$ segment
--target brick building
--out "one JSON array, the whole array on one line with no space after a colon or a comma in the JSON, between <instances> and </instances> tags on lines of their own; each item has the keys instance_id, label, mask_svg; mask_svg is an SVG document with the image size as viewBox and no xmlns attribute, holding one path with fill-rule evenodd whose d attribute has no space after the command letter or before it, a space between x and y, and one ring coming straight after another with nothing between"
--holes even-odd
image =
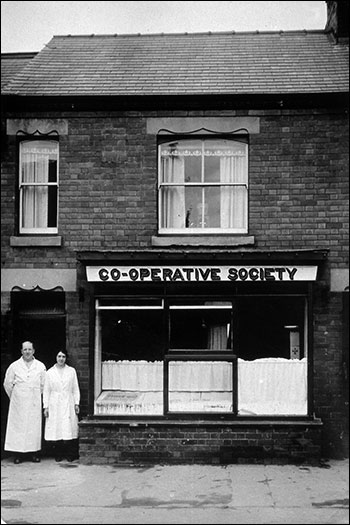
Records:
<instances>
[{"instance_id":1,"label":"brick building","mask_svg":"<svg viewBox=\"0 0 350 525\"><path fill-rule=\"evenodd\" d=\"M347 2L327 2L328 20L324 30L312 31L86 36L55 36L39 53L2 55L2 370L18 356L21 340L33 340L38 358L51 367L58 349L67 348L81 386L80 459L87 463L166 461L171 463L257 461L296 462L348 455L348 27L338 22L347 19Z\"/></svg>"}]
</instances>

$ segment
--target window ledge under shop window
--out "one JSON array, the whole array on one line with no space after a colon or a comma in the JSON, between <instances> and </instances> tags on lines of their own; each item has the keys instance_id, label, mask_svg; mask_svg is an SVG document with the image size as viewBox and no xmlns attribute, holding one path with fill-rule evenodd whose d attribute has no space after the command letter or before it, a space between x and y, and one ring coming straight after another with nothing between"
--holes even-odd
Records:
<instances>
[{"instance_id":1,"label":"window ledge under shop window","mask_svg":"<svg viewBox=\"0 0 350 525\"><path fill-rule=\"evenodd\" d=\"M322 420L315 417L304 416L294 417L290 416L282 417L269 417L259 418L253 417L247 418L243 418L233 415L229 418L225 418L221 416L209 419L199 418L181 418L181 414L171 418L167 417L150 417L144 420L142 417L134 418L99 415L91 415L84 418L79 422L79 426L98 426L102 425L111 426L131 426L131 427L156 425L179 426L196 426L200 425L213 426L219 425L232 427L233 426L242 427L251 426L255 427L276 426L323 426Z\"/></svg>"},{"instance_id":2,"label":"window ledge under shop window","mask_svg":"<svg viewBox=\"0 0 350 525\"><path fill-rule=\"evenodd\" d=\"M207 246L241 246L254 245L255 241L254 236L240 235L232 236L234 235L200 235L196 236L194 235L190 236L174 235L166 235L162 236L152 236L151 243L152 241L152 246Z\"/></svg>"},{"instance_id":3,"label":"window ledge under shop window","mask_svg":"<svg viewBox=\"0 0 350 525\"><path fill-rule=\"evenodd\" d=\"M62 236L22 236L24 237L10 236L10 246L17 247L27 247L44 246L42 247L51 246L62 246Z\"/></svg>"}]
</instances>

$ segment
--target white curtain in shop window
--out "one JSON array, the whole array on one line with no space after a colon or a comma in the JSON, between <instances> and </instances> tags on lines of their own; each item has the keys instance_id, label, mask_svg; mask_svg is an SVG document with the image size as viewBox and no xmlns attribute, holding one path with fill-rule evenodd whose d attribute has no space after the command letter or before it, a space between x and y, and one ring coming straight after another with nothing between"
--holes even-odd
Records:
<instances>
[{"instance_id":1,"label":"white curtain in shop window","mask_svg":"<svg viewBox=\"0 0 350 525\"><path fill-rule=\"evenodd\" d=\"M208 349L213 350L227 349L227 343L228 329L226 323L221 325L212 325L209 327L208 340Z\"/></svg>"},{"instance_id":2,"label":"white curtain in shop window","mask_svg":"<svg viewBox=\"0 0 350 525\"><path fill-rule=\"evenodd\" d=\"M238 413L242 415L307 415L307 362L306 358L299 360L290 360L282 358L263 358L252 361L246 361L242 359L238 359Z\"/></svg>"},{"instance_id":3,"label":"white curtain in shop window","mask_svg":"<svg viewBox=\"0 0 350 525\"><path fill-rule=\"evenodd\" d=\"M169 391L200 391L204 392L217 391L232 391L232 363L226 362L202 361L175 361L169 363Z\"/></svg>"},{"instance_id":4,"label":"white curtain in shop window","mask_svg":"<svg viewBox=\"0 0 350 525\"><path fill-rule=\"evenodd\" d=\"M219 391L232 390L232 363L225 362L201 361L174 361L169 363L169 390L192 391ZM163 363L158 361L156 362L138 361L106 361L102 363L102 390L114 389L132 391L163 391Z\"/></svg>"},{"instance_id":5,"label":"white curtain in shop window","mask_svg":"<svg viewBox=\"0 0 350 525\"><path fill-rule=\"evenodd\" d=\"M163 362L133 361L106 361L102 363L102 390L115 389L133 391L163 391Z\"/></svg>"},{"instance_id":6,"label":"white curtain in shop window","mask_svg":"<svg viewBox=\"0 0 350 525\"><path fill-rule=\"evenodd\" d=\"M185 192L183 186L173 186L171 187L163 187L163 211L164 215L163 219L165 228L185 228ZM169 155L162 157L164 182L184 184L184 157L182 156Z\"/></svg>"},{"instance_id":7,"label":"white curtain in shop window","mask_svg":"<svg viewBox=\"0 0 350 525\"><path fill-rule=\"evenodd\" d=\"M23 186L22 215L23 217L22 224L24 228L47 228L48 222L48 186ZM21 150L22 180L23 183L39 182L48 183L49 153L43 153L39 148L24 145Z\"/></svg>"},{"instance_id":8,"label":"white curtain in shop window","mask_svg":"<svg viewBox=\"0 0 350 525\"><path fill-rule=\"evenodd\" d=\"M242 229L246 228L246 215L247 209L246 196L247 192L245 186L221 186L221 205L220 212L221 228L229 228ZM230 183L240 183L247 184L246 161L245 157L236 156L225 156L220 159L220 179L221 183L229 182Z\"/></svg>"}]
</instances>

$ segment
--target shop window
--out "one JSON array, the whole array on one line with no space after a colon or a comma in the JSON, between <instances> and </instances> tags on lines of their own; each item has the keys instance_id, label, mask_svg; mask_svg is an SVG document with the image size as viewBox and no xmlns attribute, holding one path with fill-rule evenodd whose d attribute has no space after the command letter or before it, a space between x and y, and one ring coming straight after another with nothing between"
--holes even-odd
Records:
<instances>
[{"instance_id":1,"label":"shop window","mask_svg":"<svg viewBox=\"0 0 350 525\"><path fill-rule=\"evenodd\" d=\"M175 234L224 233L246 234L248 230L248 147L246 138L178 138L162 142L159 146L159 233Z\"/></svg>"},{"instance_id":2,"label":"shop window","mask_svg":"<svg viewBox=\"0 0 350 525\"><path fill-rule=\"evenodd\" d=\"M55 234L58 230L58 162L59 146L57 141L49 140L24 140L19 143L19 232L22 234Z\"/></svg>"},{"instance_id":3,"label":"shop window","mask_svg":"<svg viewBox=\"0 0 350 525\"><path fill-rule=\"evenodd\" d=\"M235 317L234 329L235 335L234 345L238 350L238 415L307 415L307 307L306 298L297 296L281 297L269 295L256 297L237 297L237 309Z\"/></svg>"},{"instance_id":4,"label":"shop window","mask_svg":"<svg viewBox=\"0 0 350 525\"><path fill-rule=\"evenodd\" d=\"M231 300L161 299L100 299L96 301L95 384L95 413L122 416L128 415L205 414L222 414L244 416L307 415L307 316L308 318L306 296L265 296L238 296Z\"/></svg>"},{"instance_id":5,"label":"shop window","mask_svg":"<svg viewBox=\"0 0 350 525\"><path fill-rule=\"evenodd\" d=\"M128 302L119 301L113 303L102 299L96 303L96 345L97 349L95 365L97 396L95 407L97 414L132 415L144 414L149 415L158 415L163 414L163 370L162 361L164 353L164 340L162 336L163 316L163 301L157 300L132 300Z\"/></svg>"},{"instance_id":6,"label":"shop window","mask_svg":"<svg viewBox=\"0 0 350 525\"><path fill-rule=\"evenodd\" d=\"M169 353L166 360L167 365L168 385L168 412L223 412L232 413L234 409L233 396L234 391L233 382L232 327L232 301L182 301L169 305Z\"/></svg>"}]
</instances>

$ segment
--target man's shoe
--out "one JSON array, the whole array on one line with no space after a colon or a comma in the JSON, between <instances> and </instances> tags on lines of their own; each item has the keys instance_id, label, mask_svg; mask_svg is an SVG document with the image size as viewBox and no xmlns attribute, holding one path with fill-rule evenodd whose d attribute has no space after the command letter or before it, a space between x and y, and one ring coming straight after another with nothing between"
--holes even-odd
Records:
<instances>
[{"instance_id":1,"label":"man's shoe","mask_svg":"<svg viewBox=\"0 0 350 525\"><path fill-rule=\"evenodd\" d=\"M64 459L61 457L56 457L55 460L56 462L60 462Z\"/></svg>"},{"instance_id":2,"label":"man's shoe","mask_svg":"<svg viewBox=\"0 0 350 525\"><path fill-rule=\"evenodd\" d=\"M35 463L39 463L41 460L38 456L34 455L33 454L32 459L31 461Z\"/></svg>"},{"instance_id":3,"label":"man's shoe","mask_svg":"<svg viewBox=\"0 0 350 525\"><path fill-rule=\"evenodd\" d=\"M18 457L15 457L14 462L14 464L18 464L22 463L22 459Z\"/></svg>"}]
</instances>

